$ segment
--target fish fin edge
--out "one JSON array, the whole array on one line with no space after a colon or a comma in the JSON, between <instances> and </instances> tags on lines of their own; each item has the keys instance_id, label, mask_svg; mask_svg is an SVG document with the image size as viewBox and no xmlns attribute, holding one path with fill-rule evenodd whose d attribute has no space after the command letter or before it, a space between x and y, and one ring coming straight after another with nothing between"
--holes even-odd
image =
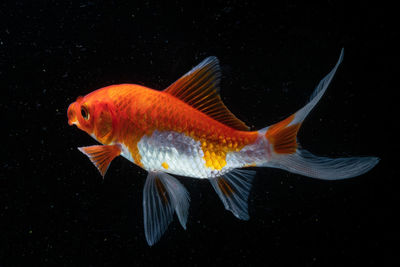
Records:
<instances>
[{"instance_id":1,"label":"fish fin edge","mask_svg":"<svg viewBox=\"0 0 400 267\"><path fill-rule=\"evenodd\" d=\"M104 179L105 175L109 167L109 166L113 159L121 154L121 149L120 145L92 145L94 146L78 147L78 150L85 154L96 167Z\"/></svg>"},{"instance_id":2,"label":"fish fin edge","mask_svg":"<svg viewBox=\"0 0 400 267\"><path fill-rule=\"evenodd\" d=\"M249 220L248 207L248 200L251 188L252 182L255 176L256 171L251 170L235 169L228 173L223 176L211 179L210 178L210 182L219 197L223 203L225 207L225 209L231 211L236 218L243 220Z\"/></svg>"},{"instance_id":3,"label":"fish fin edge","mask_svg":"<svg viewBox=\"0 0 400 267\"><path fill-rule=\"evenodd\" d=\"M161 172L149 172L143 190L143 203L144 225L145 235L147 243L151 246L158 242L161 237L167 229L173 218L174 210L183 228L186 229L186 225L188 214L190 198L188 193L184 186L175 178L168 174Z\"/></svg>"},{"instance_id":4,"label":"fish fin edge","mask_svg":"<svg viewBox=\"0 0 400 267\"><path fill-rule=\"evenodd\" d=\"M234 129L246 131L250 129L246 124L235 116L226 106L223 102L219 94L219 88L221 73L218 59L215 57L208 57L190 71L184 75L163 91L179 99L194 108L216 120Z\"/></svg>"}]
</instances>

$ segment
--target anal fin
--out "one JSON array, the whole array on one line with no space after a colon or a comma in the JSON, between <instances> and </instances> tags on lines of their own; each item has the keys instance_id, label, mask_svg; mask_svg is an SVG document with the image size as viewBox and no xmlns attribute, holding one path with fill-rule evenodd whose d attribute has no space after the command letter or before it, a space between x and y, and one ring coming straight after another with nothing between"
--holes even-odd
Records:
<instances>
[{"instance_id":1,"label":"anal fin","mask_svg":"<svg viewBox=\"0 0 400 267\"><path fill-rule=\"evenodd\" d=\"M251 184L256 172L251 170L243 170L235 169L221 177L210 179L210 182L223 203L226 209L230 211L238 218L242 220L249 220L248 207L248 199L251 187Z\"/></svg>"}]
</instances>

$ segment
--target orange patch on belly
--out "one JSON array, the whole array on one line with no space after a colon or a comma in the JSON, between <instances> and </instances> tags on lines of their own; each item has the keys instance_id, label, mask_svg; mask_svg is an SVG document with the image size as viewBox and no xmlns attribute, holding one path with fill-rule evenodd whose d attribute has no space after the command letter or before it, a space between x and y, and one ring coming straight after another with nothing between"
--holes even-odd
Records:
<instances>
[{"instance_id":1,"label":"orange patch on belly","mask_svg":"<svg viewBox=\"0 0 400 267\"><path fill-rule=\"evenodd\" d=\"M164 161L161 165L164 169L168 169L169 167L169 165L165 162Z\"/></svg>"},{"instance_id":2,"label":"orange patch on belly","mask_svg":"<svg viewBox=\"0 0 400 267\"><path fill-rule=\"evenodd\" d=\"M257 166L256 163L253 162L253 163L246 164L242 167L256 167Z\"/></svg>"},{"instance_id":3,"label":"orange patch on belly","mask_svg":"<svg viewBox=\"0 0 400 267\"><path fill-rule=\"evenodd\" d=\"M226 160L226 156L228 152L238 152L246 145L255 141L257 137L257 132L247 132L240 135L242 136L232 137L228 137L221 136L210 139L212 140L202 141L201 143L201 147L204 154L203 158L205 161L205 167L215 170L220 170L227 164Z\"/></svg>"}]
</instances>

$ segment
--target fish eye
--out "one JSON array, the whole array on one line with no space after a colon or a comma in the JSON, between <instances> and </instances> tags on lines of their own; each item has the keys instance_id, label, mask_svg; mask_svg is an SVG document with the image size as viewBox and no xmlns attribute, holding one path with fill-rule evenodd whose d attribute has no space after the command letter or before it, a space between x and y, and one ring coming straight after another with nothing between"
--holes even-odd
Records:
<instances>
[{"instance_id":1,"label":"fish eye","mask_svg":"<svg viewBox=\"0 0 400 267\"><path fill-rule=\"evenodd\" d=\"M90 116L88 111L86 107L82 106L81 109L81 113L82 117L86 120L88 120Z\"/></svg>"}]
</instances>

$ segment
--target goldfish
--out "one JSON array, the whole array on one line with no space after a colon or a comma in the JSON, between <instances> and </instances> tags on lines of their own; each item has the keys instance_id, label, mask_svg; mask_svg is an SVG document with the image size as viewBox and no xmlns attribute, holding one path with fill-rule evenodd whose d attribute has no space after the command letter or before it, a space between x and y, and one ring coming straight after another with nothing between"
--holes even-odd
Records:
<instances>
[{"instance_id":1,"label":"goldfish","mask_svg":"<svg viewBox=\"0 0 400 267\"><path fill-rule=\"evenodd\" d=\"M212 56L207 58L164 90L160 91L135 84L124 84L112 85L98 89L84 96L79 96L76 101L69 105L67 112L69 126L73 124L96 140L101 144L77 148L85 154L97 168L103 177L114 158L120 155L148 172L143 191L144 232L147 243L151 246L159 241L176 214L181 225L186 230L190 198L187 189L172 175L208 180L228 211L240 220L249 220L248 199L255 173L254 167L268 167L281 169L308 177L326 180L335 180L349 178L363 174L373 168L379 161L379 157L355 157L333 158L317 156L300 147L297 134L304 120L324 94L343 58L343 48L338 61L331 71L319 82L306 105L282 121L253 132L249 127L232 113L222 101L219 92L221 73L218 59Z\"/></svg>"}]
</instances>

